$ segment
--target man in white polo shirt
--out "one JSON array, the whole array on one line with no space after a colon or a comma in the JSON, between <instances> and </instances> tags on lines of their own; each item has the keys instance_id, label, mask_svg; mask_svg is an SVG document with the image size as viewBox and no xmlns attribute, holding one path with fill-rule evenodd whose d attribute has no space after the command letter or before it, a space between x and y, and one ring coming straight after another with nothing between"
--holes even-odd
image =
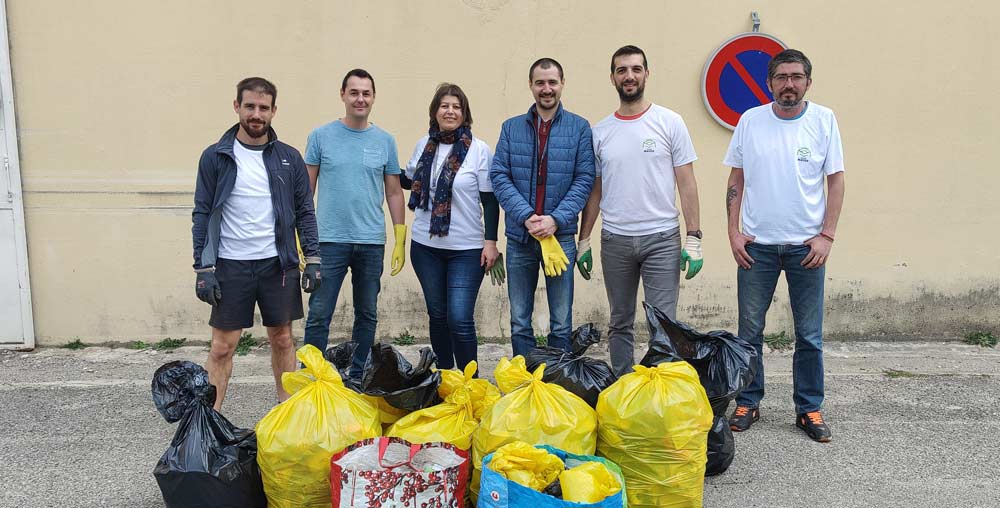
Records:
<instances>
[{"instance_id":1,"label":"man in white polo shirt","mask_svg":"<svg viewBox=\"0 0 1000 508\"><path fill-rule=\"evenodd\" d=\"M739 336L754 345L758 352L755 379L736 399L737 407L729 423L734 431L746 431L760 417L759 404L764 395L764 376L761 352L766 315L781 271L785 272L795 329L795 351L793 357L793 396L798 426L814 441L829 442L832 435L819 410L825 396L822 350L822 331L825 267L834 239L844 196L843 154L837 121L831 109L803 100L811 84L811 63L802 52L790 49L777 54L769 63L767 84L775 101L749 110L742 115L734 132L724 163L732 168L727 190L728 234L734 258L738 265Z\"/></svg>"},{"instance_id":2,"label":"man in white polo shirt","mask_svg":"<svg viewBox=\"0 0 1000 508\"><path fill-rule=\"evenodd\" d=\"M589 280L592 267L590 236L599 211L602 217L601 263L611 314L608 338L613 371L620 376L630 372L634 364L634 325L638 284L641 277L647 302L674 318L678 299L680 270L686 269L686 280L694 277L702 267L698 193L692 164L697 158L687 129L680 115L666 108L653 104L643 96L649 72L644 52L636 46L625 46L615 51L611 61L611 80L620 98L620 108L593 127L593 136L597 178L583 214L576 264L584 278ZM679 215L675 200L675 187L679 190L687 231L686 245L681 249Z\"/></svg>"}]
</instances>

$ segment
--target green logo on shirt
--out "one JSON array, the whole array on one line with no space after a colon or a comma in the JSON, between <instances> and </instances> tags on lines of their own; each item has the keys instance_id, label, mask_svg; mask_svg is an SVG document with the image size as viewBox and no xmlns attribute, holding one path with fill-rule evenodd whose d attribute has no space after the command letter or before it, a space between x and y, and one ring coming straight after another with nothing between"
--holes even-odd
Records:
<instances>
[{"instance_id":1,"label":"green logo on shirt","mask_svg":"<svg viewBox=\"0 0 1000 508\"><path fill-rule=\"evenodd\" d=\"M810 160L811 152L808 147L800 147L797 151L797 160L803 162L807 162Z\"/></svg>"},{"instance_id":2,"label":"green logo on shirt","mask_svg":"<svg viewBox=\"0 0 1000 508\"><path fill-rule=\"evenodd\" d=\"M642 143L643 152L654 152L656 144L654 139L645 139Z\"/></svg>"}]
</instances>

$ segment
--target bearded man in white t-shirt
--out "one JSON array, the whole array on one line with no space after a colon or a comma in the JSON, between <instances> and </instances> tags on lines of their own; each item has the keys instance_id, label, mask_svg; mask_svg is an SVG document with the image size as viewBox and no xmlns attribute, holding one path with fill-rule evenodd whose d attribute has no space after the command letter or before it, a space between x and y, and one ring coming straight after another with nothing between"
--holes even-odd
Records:
<instances>
[{"instance_id":1,"label":"bearded man in white t-shirt","mask_svg":"<svg viewBox=\"0 0 1000 508\"><path fill-rule=\"evenodd\" d=\"M824 377L822 351L822 333L825 267L835 236L844 196L843 152L837 121L831 109L803 100L811 85L811 61L800 51L789 49L775 55L769 64L767 85L775 101L743 112L734 133L723 164L732 167L727 192L728 232L733 255L738 265L739 336L753 344L757 351L755 379L736 399L737 407L730 421L732 430L744 431L760 418L759 404L764 395L764 374L761 354L766 315L781 271L785 272L795 331L795 350L793 358L793 395L797 425L814 441L829 442L832 435L820 412L824 396Z\"/></svg>"},{"instance_id":2,"label":"bearded man in white t-shirt","mask_svg":"<svg viewBox=\"0 0 1000 508\"><path fill-rule=\"evenodd\" d=\"M611 313L608 337L612 367L618 376L631 372L634 363L634 326L638 284L642 278L646 302L675 319L678 298L680 270L686 270L686 279L692 279L702 268L701 238L698 193L692 166L697 157L687 129L680 115L664 107L653 104L643 96L649 72L645 54L637 46L623 46L611 58L611 80L620 98L619 109L593 127L593 137L597 178L583 214L578 246L577 265L582 276L589 280L592 267L590 236L598 214L602 215L601 264ZM687 234L685 245L681 247L679 212L675 199L679 190Z\"/></svg>"}]
</instances>

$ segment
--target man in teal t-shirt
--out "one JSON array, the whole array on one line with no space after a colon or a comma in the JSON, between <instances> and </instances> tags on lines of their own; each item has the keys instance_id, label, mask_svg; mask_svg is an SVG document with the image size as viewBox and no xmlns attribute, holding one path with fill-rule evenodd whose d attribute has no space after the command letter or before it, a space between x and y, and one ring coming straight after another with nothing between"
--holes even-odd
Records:
<instances>
[{"instance_id":1,"label":"man in teal t-shirt","mask_svg":"<svg viewBox=\"0 0 1000 508\"><path fill-rule=\"evenodd\" d=\"M345 117L315 129L308 137L305 160L313 193L318 190L317 217L324 283L310 296L304 341L324 351L328 343L329 327L340 289L347 271L351 269L355 317L351 340L357 343L350 376L358 380L374 339L377 322L377 302L383 265L386 237L383 198L388 205L394 227L395 239L391 275L396 275L405 264L404 249L406 233L403 194L399 180L400 171L395 140L391 135L368 121L375 98L374 79L366 70L354 69L347 73L342 82L341 98L345 105Z\"/></svg>"}]
</instances>

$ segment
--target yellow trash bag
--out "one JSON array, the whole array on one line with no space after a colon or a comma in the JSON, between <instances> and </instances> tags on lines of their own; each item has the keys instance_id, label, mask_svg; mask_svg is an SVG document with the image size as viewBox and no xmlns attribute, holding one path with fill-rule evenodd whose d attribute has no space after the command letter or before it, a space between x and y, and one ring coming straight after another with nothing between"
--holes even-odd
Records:
<instances>
[{"instance_id":1,"label":"yellow trash bag","mask_svg":"<svg viewBox=\"0 0 1000 508\"><path fill-rule=\"evenodd\" d=\"M479 422L492 405L502 397L497 387L487 380L473 377L478 369L477 362L473 360L466 365L462 373L452 370L440 370L442 381L438 388L438 393L442 400L447 400L450 394L461 387L465 387L468 391L473 408L473 416Z\"/></svg>"},{"instance_id":2,"label":"yellow trash bag","mask_svg":"<svg viewBox=\"0 0 1000 508\"><path fill-rule=\"evenodd\" d=\"M305 345L297 351L296 356L306 367L298 371L282 374L282 386L292 395L289 399L273 408L255 427L258 445L257 459L270 508L329 508L331 503L329 478L330 474L330 459L335 453L360 440L379 436L381 429L377 409L352 390L344 387L339 375L318 349L311 345Z\"/></svg>"},{"instance_id":3,"label":"yellow trash bag","mask_svg":"<svg viewBox=\"0 0 1000 508\"><path fill-rule=\"evenodd\" d=\"M504 478L540 492L547 486L560 477L560 473L565 470L564 464L559 457L545 450L521 441L514 441L503 446L496 450L491 461L487 467L501 474Z\"/></svg>"},{"instance_id":4,"label":"yellow trash bag","mask_svg":"<svg viewBox=\"0 0 1000 508\"><path fill-rule=\"evenodd\" d=\"M707 436L713 422L713 414L704 389L694 368L686 362L666 362L651 368L637 365L634 372L623 376L600 394L596 408L599 420L597 452L620 466L626 482L628 503L631 508L656 507L683 508L700 508L702 504L704 474L706 464Z\"/></svg>"},{"instance_id":5,"label":"yellow trash bag","mask_svg":"<svg viewBox=\"0 0 1000 508\"><path fill-rule=\"evenodd\" d=\"M384 430L404 416L410 414L410 411L394 407L387 402L381 397L363 394L360 394L361 397L378 409L379 418Z\"/></svg>"},{"instance_id":6,"label":"yellow trash bag","mask_svg":"<svg viewBox=\"0 0 1000 508\"><path fill-rule=\"evenodd\" d=\"M470 450L472 442L472 435L479 422L475 418L469 390L462 386L449 395L443 403L411 413L399 419L384 434L389 437L398 437L415 444L434 442L444 442L449 443L463 450Z\"/></svg>"},{"instance_id":7,"label":"yellow trash bag","mask_svg":"<svg viewBox=\"0 0 1000 508\"><path fill-rule=\"evenodd\" d=\"M559 480L564 500L579 503L597 503L617 493L621 490L620 482L605 465L599 462L585 462L585 463L559 473Z\"/></svg>"},{"instance_id":8,"label":"yellow trash bag","mask_svg":"<svg viewBox=\"0 0 1000 508\"><path fill-rule=\"evenodd\" d=\"M595 411L582 399L558 385L542 382L545 364L540 365L533 374L527 372L524 356L517 356L513 360L501 359L494 373L498 385L506 394L490 408L481 421L473 436L473 470L471 491L475 497L478 493L483 458L506 444L516 441L523 441L533 445L546 444L574 454L583 455L595 455L597 419Z\"/></svg>"}]
</instances>

